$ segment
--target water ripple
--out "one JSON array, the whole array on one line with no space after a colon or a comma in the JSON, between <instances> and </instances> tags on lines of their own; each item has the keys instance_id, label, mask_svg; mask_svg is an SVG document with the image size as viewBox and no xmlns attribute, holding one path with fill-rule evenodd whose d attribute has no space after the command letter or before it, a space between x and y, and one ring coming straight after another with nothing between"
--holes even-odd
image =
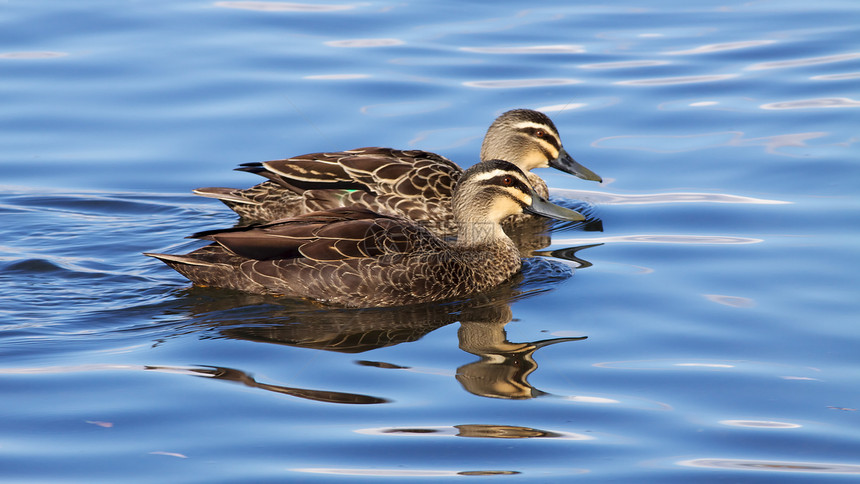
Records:
<instances>
[{"instance_id":1,"label":"water ripple","mask_svg":"<svg viewBox=\"0 0 860 484\"><path fill-rule=\"evenodd\" d=\"M663 55L687 55L704 54L725 51L742 49L772 44L776 42L775 40L754 40L752 41L745 41L722 43L704 45L691 49L667 52Z\"/></svg>"},{"instance_id":2,"label":"water ripple","mask_svg":"<svg viewBox=\"0 0 860 484\"><path fill-rule=\"evenodd\" d=\"M813 76L809 78L812 80L823 80L827 81L838 80L847 80L856 79L860 78L860 72L849 72L847 73L833 74Z\"/></svg>"},{"instance_id":3,"label":"water ripple","mask_svg":"<svg viewBox=\"0 0 860 484\"><path fill-rule=\"evenodd\" d=\"M606 243L638 243L661 244L704 245L712 244L725 245L750 244L761 243L764 239L742 237L722 236L684 235L635 235L579 238L557 239L553 239L553 245L576 245Z\"/></svg>"},{"instance_id":4,"label":"water ripple","mask_svg":"<svg viewBox=\"0 0 860 484\"><path fill-rule=\"evenodd\" d=\"M496 47L461 47L460 50L468 52L490 54L576 54L586 52L585 48L581 45L541 45L537 46Z\"/></svg>"},{"instance_id":5,"label":"water ripple","mask_svg":"<svg viewBox=\"0 0 860 484\"><path fill-rule=\"evenodd\" d=\"M754 299L744 297L712 294L702 294L707 300L730 307L743 308L755 307L756 303Z\"/></svg>"},{"instance_id":6,"label":"water ripple","mask_svg":"<svg viewBox=\"0 0 860 484\"><path fill-rule=\"evenodd\" d=\"M221 1L213 3L216 7L249 10L272 12L288 11L295 12L327 12L354 9L355 5L348 5L344 4L340 5L308 4L281 2L238 1Z\"/></svg>"},{"instance_id":7,"label":"water ripple","mask_svg":"<svg viewBox=\"0 0 860 484\"><path fill-rule=\"evenodd\" d=\"M835 108L853 108L860 107L860 102L849 98L819 98L812 99L771 103L760 105L761 109L771 110L802 109Z\"/></svg>"},{"instance_id":8,"label":"water ripple","mask_svg":"<svg viewBox=\"0 0 860 484\"><path fill-rule=\"evenodd\" d=\"M710 372L717 371L724 371L739 372L750 375L761 374L767 377L777 378L815 381L817 378L800 375L794 375L790 378L782 376L786 371L792 371L800 373L816 374L821 371L817 368L797 366L789 364L744 360L715 360L693 359L651 359L647 360L611 361L592 363L594 367L638 371L682 371L697 372L706 371Z\"/></svg>"},{"instance_id":9,"label":"water ripple","mask_svg":"<svg viewBox=\"0 0 860 484\"><path fill-rule=\"evenodd\" d=\"M498 89L521 88L551 86L576 84L584 82L578 79L562 78L545 78L543 79L522 79L500 80L472 81L468 81L461 83L465 86L481 88Z\"/></svg>"},{"instance_id":10,"label":"water ripple","mask_svg":"<svg viewBox=\"0 0 860 484\"><path fill-rule=\"evenodd\" d=\"M64 52L42 51L24 51L20 52L10 52L0 53L0 59L40 59L62 57L69 55L68 53Z\"/></svg>"},{"instance_id":11,"label":"water ripple","mask_svg":"<svg viewBox=\"0 0 860 484\"><path fill-rule=\"evenodd\" d=\"M702 467L706 468L739 470L805 473L852 474L860 474L860 465L850 464L789 461L735 459L701 458L689 460L679 461L678 465L689 467Z\"/></svg>"},{"instance_id":12,"label":"water ripple","mask_svg":"<svg viewBox=\"0 0 860 484\"><path fill-rule=\"evenodd\" d=\"M352 80L369 78L372 76L368 74L348 74L339 74L317 75L308 75L303 77L303 79L314 80Z\"/></svg>"},{"instance_id":13,"label":"water ripple","mask_svg":"<svg viewBox=\"0 0 860 484\"><path fill-rule=\"evenodd\" d=\"M474 476L481 475L485 476L490 475L510 475L521 474L517 471L503 470L484 470L462 471L451 470L389 469L374 468L370 469L346 468L294 468L290 471L318 474L361 476L394 477L436 477L465 475Z\"/></svg>"},{"instance_id":14,"label":"water ripple","mask_svg":"<svg viewBox=\"0 0 860 484\"><path fill-rule=\"evenodd\" d=\"M649 151L661 153L674 153L694 151L712 148L719 146L766 146L766 153L787 156L792 154L777 151L783 147L805 147L807 140L828 136L828 132L805 132L776 135L754 138L745 138L745 132L729 131L686 135L624 135L601 138L591 143L595 147Z\"/></svg>"},{"instance_id":15,"label":"water ripple","mask_svg":"<svg viewBox=\"0 0 860 484\"><path fill-rule=\"evenodd\" d=\"M577 97L581 102L571 102L569 100L562 104L556 104L537 107L534 109L547 113L559 112L578 109L581 110L587 109L589 110L600 109L619 104L622 101L618 98L613 97L601 98L585 98Z\"/></svg>"},{"instance_id":16,"label":"water ripple","mask_svg":"<svg viewBox=\"0 0 860 484\"><path fill-rule=\"evenodd\" d=\"M365 39L352 39L332 41L325 42L324 44L331 47L350 48L370 48L396 46L402 45L406 43L402 40L394 38L367 38Z\"/></svg>"},{"instance_id":17,"label":"water ripple","mask_svg":"<svg viewBox=\"0 0 860 484\"><path fill-rule=\"evenodd\" d=\"M775 429L794 429L803 427L802 425L788 422L770 421L748 420L723 420L718 423L728 426L750 428Z\"/></svg>"},{"instance_id":18,"label":"water ripple","mask_svg":"<svg viewBox=\"0 0 860 484\"><path fill-rule=\"evenodd\" d=\"M360 108L360 112L366 115L386 117L399 116L410 116L437 111L450 107L451 103L440 101L429 101L409 101L379 104L363 106Z\"/></svg>"},{"instance_id":19,"label":"water ripple","mask_svg":"<svg viewBox=\"0 0 860 484\"><path fill-rule=\"evenodd\" d=\"M637 60L633 61L625 61L611 62L587 64L578 65L578 67L584 69L622 69L657 66L670 64L670 61L660 60Z\"/></svg>"},{"instance_id":20,"label":"water ripple","mask_svg":"<svg viewBox=\"0 0 860 484\"><path fill-rule=\"evenodd\" d=\"M547 113L555 112L559 112L567 110L573 110L583 108L589 105L586 103L568 103L564 104L553 105L540 107L536 110Z\"/></svg>"},{"instance_id":21,"label":"water ripple","mask_svg":"<svg viewBox=\"0 0 860 484\"><path fill-rule=\"evenodd\" d=\"M738 74L723 74L721 75L710 75L688 76L642 79L619 81L615 82L616 85L637 85L641 86L664 85L671 85L688 84L720 81L738 77Z\"/></svg>"},{"instance_id":22,"label":"water ripple","mask_svg":"<svg viewBox=\"0 0 860 484\"><path fill-rule=\"evenodd\" d=\"M659 204L668 203L732 203L766 205L789 204L794 202L778 200L756 198L730 194L685 192L645 194L621 194L605 192L553 188L550 193L555 196L585 201L591 203L619 205Z\"/></svg>"},{"instance_id":23,"label":"water ripple","mask_svg":"<svg viewBox=\"0 0 860 484\"><path fill-rule=\"evenodd\" d=\"M745 70L762 70L788 68L794 67L828 63L840 62L860 58L860 53L849 53L845 54L817 57L789 60L759 63L746 67Z\"/></svg>"}]
</instances>

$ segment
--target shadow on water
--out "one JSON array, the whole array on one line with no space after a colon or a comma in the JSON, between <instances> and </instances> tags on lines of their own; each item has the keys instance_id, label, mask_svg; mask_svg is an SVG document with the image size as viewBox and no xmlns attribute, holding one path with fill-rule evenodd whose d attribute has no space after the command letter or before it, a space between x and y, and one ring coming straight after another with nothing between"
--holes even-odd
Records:
<instances>
[{"instance_id":1,"label":"shadow on water","mask_svg":"<svg viewBox=\"0 0 860 484\"><path fill-rule=\"evenodd\" d=\"M554 338L530 342L510 342L504 328L513 318L511 303L552 289L573 275L568 266L559 262L539 258L526 261L524 271L507 283L491 291L471 298L443 303L423 304L394 308L347 309L324 307L314 303L207 288L192 287L183 291L175 302L181 303L192 320L176 330L179 334L196 333L202 338L223 338L353 354L365 353L376 349L417 341L432 331L456 322L460 323L458 334L459 348L480 358L457 369L456 378L464 389L478 396L507 399L526 399L546 395L526 380L538 367L533 355L537 350L552 344L584 340L586 336ZM238 369L206 366L190 367L150 366L150 370L175 372L235 382L260 389L318 401L347 404L388 403L388 399L374 396L289 387L257 382L253 377ZM408 369L401 366L378 361L360 360L357 364L389 369Z\"/></svg>"}]
</instances>

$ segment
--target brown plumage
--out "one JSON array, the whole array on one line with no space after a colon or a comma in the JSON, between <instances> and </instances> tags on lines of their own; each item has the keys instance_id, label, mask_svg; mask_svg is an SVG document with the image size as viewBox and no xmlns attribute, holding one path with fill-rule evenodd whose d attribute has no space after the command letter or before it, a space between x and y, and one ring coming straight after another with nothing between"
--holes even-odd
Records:
<instances>
[{"instance_id":1,"label":"brown plumage","mask_svg":"<svg viewBox=\"0 0 860 484\"><path fill-rule=\"evenodd\" d=\"M520 269L521 261L517 248L501 229L500 222L506 217L524 210L565 220L583 220L579 213L551 204L535 193L520 169L504 160L481 162L465 172L454 192L452 203L458 229L456 243L446 242L419 224L406 218L376 213L362 207L340 208L306 214L264 225L200 233L194 236L214 243L186 255L147 254L158 258L197 284L229 288L258 293L269 293L314 299L332 304L357 307L401 305L462 297L486 290L505 281Z\"/></svg>"},{"instance_id":2,"label":"brown plumage","mask_svg":"<svg viewBox=\"0 0 860 484\"><path fill-rule=\"evenodd\" d=\"M348 206L361 206L383 214L405 217L423 224L438 234L452 234L457 231L451 204L453 189L464 170L445 157L425 151L369 147L333 153L315 153L286 159L244 164L238 169L264 176L269 180L248 189L237 189L210 187L193 190L196 194L219 199L249 223L262 223L315 211ZM529 170L550 166L588 180L602 181L600 177L578 163L564 150L556 127L545 114L531 110L519 109L503 113L489 128L482 145L481 160L502 159L512 162L527 174L529 182L540 196L547 198L546 182Z\"/></svg>"}]
</instances>

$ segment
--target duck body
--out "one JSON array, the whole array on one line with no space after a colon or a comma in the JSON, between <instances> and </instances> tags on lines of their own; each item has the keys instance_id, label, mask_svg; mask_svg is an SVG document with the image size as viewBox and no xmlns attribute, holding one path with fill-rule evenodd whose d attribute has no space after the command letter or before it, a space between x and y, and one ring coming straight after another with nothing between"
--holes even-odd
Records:
<instances>
[{"instance_id":1,"label":"duck body","mask_svg":"<svg viewBox=\"0 0 860 484\"><path fill-rule=\"evenodd\" d=\"M293 295L315 299L330 304L349 307L394 306L449 299L460 295L483 291L503 282L522 267L519 253L505 242L460 250L454 250L426 229L405 219L381 215L362 208L335 208L330 211L313 213L239 232L226 232L200 236L216 242L184 256L163 256L159 258L198 285L222 287L255 293ZM488 257L493 259L494 271L476 270ZM267 253L272 243L277 245L278 254Z\"/></svg>"},{"instance_id":2,"label":"duck body","mask_svg":"<svg viewBox=\"0 0 860 484\"><path fill-rule=\"evenodd\" d=\"M280 219L333 208L354 206L366 208L380 214L407 218L430 228L434 233L449 234L456 231L451 204L454 187L464 171L445 157L419 150L398 150L390 148L369 147L333 153L316 153L283 160L246 164L238 169L264 176L269 180L247 189L203 188L194 191L198 194L218 198L241 217L245 223L265 223Z\"/></svg>"},{"instance_id":3,"label":"duck body","mask_svg":"<svg viewBox=\"0 0 860 484\"><path fill-rule=\"evenodd\" d=\"M270 179L249 189L209 187L193 190L196 194L219 199L238 214L247 223L262 223L310 212L348 206L361 206L382 214L404 217L426 225L433 232L442 235L451 235L457 231L450 200L457 182L464 172L460 167L441 155L424 151L369 147L333 153L316 153L286 159L244 164L238 170L257 174ZM533 110L519 109L506 112L494 121L483 140L481 160L498 159L509 160L525 172L531 185L540 196L546 198L548 194L546 183L529 170L551 166L585 179L599 181L600 177L578 163L563 149L558 132L551 120L544 114Z\"/></svg>"},{"instance_id":4,"label":"duck body","mask_svg":"<svg viewBox=\"0 0 860 484\"><path fill-rule=\"evenodd\" d=\"M160 259L196 284L228 288L257 293L268 293L313 299L329 304L352 307L395 306L457 298L484 291L505 282L521 268L520 252L500 227L500 220L525 208L537 213L567 220L582 220L581 214L551 204L533 192L526 177L516 166L504 161L494 160L477 164L464 174L452 198L454 212L458 225L457 242L449 243L414 221L402 217L380 214L362 207L343 207L305 214L263 225L199 233L195 237L214 242L186 255L148 254Z\"/></svg>"}]
</instances>

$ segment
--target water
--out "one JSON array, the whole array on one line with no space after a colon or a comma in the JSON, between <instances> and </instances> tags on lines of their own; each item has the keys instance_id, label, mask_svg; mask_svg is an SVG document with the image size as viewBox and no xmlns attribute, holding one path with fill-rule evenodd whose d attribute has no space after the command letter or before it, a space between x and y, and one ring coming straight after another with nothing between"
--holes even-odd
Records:
<instances>
[{"instance_id":1,"label":"water","mask_svg":"<svg viewBox=\"0 0 860 484\"><path fill-rule=\"evenodd\" d=\"M447 480L470 476L536 482L813 482L856 480L860 470L858 278L860 179L857 156L860 61L860 8L853 2L630 2L614 5L429 2L418 3L124 2L5 1L0 32L0 214L0 315L0 481L5 482L230 482ZM195 287L142 251L184 252L197 245L183 237L197 230L230 226L235 218L217 202L189 194L198 186L251 186L256 177L230 170L241 162L372 145L434 150L468 166L477 160L481 137L494 116L511 107L542 108L555 120L568 151L607 180L599 186L543 169L556 201L584 201L603 231L569 227L552 232L552 257L528 261L523 276L493 293L452 305L358 312L330 310L287 300Z\"/></svg>"}]
</instances>

